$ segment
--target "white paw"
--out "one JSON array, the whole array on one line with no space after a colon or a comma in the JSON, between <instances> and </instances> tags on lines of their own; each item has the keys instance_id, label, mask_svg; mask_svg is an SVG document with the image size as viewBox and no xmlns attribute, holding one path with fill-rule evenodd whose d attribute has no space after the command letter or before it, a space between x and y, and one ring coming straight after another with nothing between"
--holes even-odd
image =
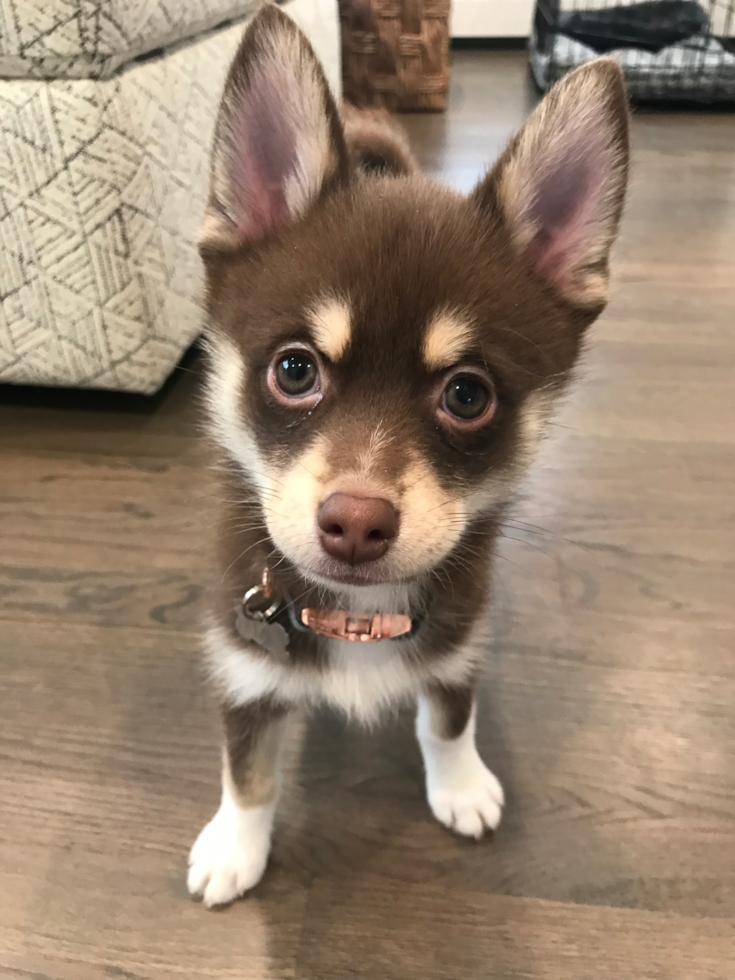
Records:
<instances>
[{"instance_id":1,"label":"white paw","mask_svg":"<svg viewBox=\"0 0 735 980\"><path fill-rule=\"evenodd\" d=\"M224 799L218 812L201 832L190 852L187 888L192 895L201 896L205 905L210 907L229 903L254 887L260 880L265 870L269 853L274 806L261 806L246 810L239 808L231 799Z\"/></svg>"},{"instance_id":2,"label":"white paw","mask_svg":"<svg viewBox=\"0 0 735 980\"><path fill-rule=\"evenodd\" d=\"M472 759L463 759L462 764L452 769L443 766L441 773L435 772L427 775L427 794L430 807L437 820L457 833L480 839L486 830L495 830L500 823L504 801L503 786L477 755Z\"/></svg>"}]
</instances>

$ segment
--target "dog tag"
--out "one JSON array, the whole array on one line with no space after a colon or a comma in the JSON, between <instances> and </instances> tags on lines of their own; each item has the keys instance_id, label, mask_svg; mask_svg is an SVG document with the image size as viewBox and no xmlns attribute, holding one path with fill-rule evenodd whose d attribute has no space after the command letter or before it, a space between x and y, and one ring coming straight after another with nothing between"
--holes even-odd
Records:
<instances>
[{"instance_id":1,"label":"dog tag","mask_svg":"<svg viewBox=\"0 0 735 980\"><path fill-rule=\"evenodd\" d=\"M246 641L254 643L266 651L276 660L281 663L287 663L289 659L288 649L289 639L288 633L284 627L278 623L268 622L263 619L246 617L241 609L236 620L236 627L239 633Z\"/></svg>"}]
</instances>

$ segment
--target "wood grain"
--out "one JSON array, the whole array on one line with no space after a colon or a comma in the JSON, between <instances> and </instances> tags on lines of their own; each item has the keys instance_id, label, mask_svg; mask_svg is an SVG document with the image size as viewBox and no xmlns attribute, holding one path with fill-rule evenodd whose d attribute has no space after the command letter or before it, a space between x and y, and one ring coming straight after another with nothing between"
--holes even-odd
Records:
<instances>
[{"instance_id":1,"label":"wood grain","mask_svg":"<svg viewBox=\"0 0 735 980\"><path fill-rule=\"evenodd\" d=\"M607 980L728 980L735 968L735 936L731 922L608 908L594 908L476 893L471 888L453 891L450 901L444 889L431 883L408 887L387 883L368 875L351 882L326 878L316 883L308 898L307 913L315 928L305 931L302 943L305 980L339 980L347 976L356 980L421 980L425 977L518 980L527 978L590 977ZM396 909L405 909L400 930L395 929Z\"/></svg>"},{"instance_id":2,"label":"wood grain","mask_svg":"<svg viewBox=\"0 0 735 980\"><path fill-rule=\"evenodd\" d=\"M731 980L735 975L735 234L735 121L726 114L639 113L634 124L634 182L617 259L613 302L594 331L578 384L559 414L498 546L492 643L481 693L479 745L508 790L507 814L496 836L477 845L455 839L432 820L423 798L420 761L407 712L367 734L325 711L294 725L272 865L256 894L220 914L207 913L185 895L186 849L218 802L218 718L202 684L198 637L207 570L209 483L197 434L200 367L184 372L155 410L14 404L6 389L0 407L0 977L16 980L426 980L592 980ZM425 166L467 190L531 104L522 52L464 52L455 54L450 108L446 116L404 118Z\"/></svg>"}]
</instances>

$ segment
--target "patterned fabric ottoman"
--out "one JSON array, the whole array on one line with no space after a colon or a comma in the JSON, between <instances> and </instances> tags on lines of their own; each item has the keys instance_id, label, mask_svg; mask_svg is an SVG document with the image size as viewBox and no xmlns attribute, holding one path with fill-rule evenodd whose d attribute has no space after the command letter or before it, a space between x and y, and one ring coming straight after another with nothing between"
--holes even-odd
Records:
<instances>
[{"instance_id":1,"label":"patterned fabric ottoman","mask_svg":"<svg viewBox=\"0 0 735 980\"><path fill-rule=\"evenodd\" d=\"M156 392L201 328L201 276L196 244L207 184L209 143L224 74L243 31L243 18L255 8L255 0L0 0L0 382ZM308 33L337 91L340 83L337 0L292 0L282 6Z\"/></svg>"}]
</instances>

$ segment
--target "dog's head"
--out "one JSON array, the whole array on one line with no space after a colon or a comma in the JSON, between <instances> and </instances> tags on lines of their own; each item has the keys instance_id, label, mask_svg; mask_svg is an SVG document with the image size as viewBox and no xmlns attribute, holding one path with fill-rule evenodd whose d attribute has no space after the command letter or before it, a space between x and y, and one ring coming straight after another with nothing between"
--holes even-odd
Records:
<instances>
[{"instance_id":1,"label":"dog's head","mask_svg":"<svg viewBox=\"0 0 735 980\"><path fill-rule=\"evenodd\" d=\"M537 444L552 402L573 368L585 329L605 306L609 251L619 223L627 176L627 105L619 68L604 60L573 72L550 93L471 195L464 197L419 176L360 176L351 165L342 122L310 45L284 14L269 4L250 23L229 75L216 128L210 201L201 238L207 273L210 352L208 399L213 434L258 496L268 536L280 553L310 581L354 585L415 579L443 562L474 523L506 503Z\"/></svg>"}]
</instances>

